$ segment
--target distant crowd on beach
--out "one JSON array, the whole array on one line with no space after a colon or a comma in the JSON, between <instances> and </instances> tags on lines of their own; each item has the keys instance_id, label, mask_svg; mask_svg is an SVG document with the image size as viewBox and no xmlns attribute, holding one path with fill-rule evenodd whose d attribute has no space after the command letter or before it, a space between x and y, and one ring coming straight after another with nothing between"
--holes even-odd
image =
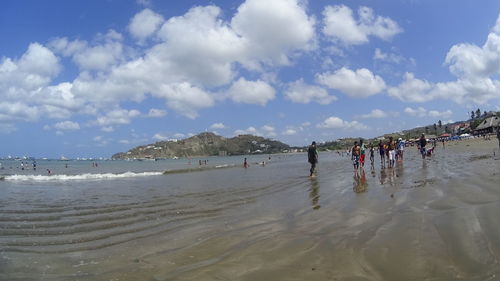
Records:
<instances>
[{"instance_id":1,"label":"distant crowd on beach","mask_svg":"<svg viewBox=\"0 0 500 281\"><path fill-rule=\"evenodd\" d=\"M375 154L377 149L380 156L380 163L382 168L386 167L391 168L395 167L396 162L403 162L405 149L410 143L399 137L396 141L392 136L385 142L381 139L377 145L371 144L368 148L362 139L354 142L353 146L349 150L345 151L346 156L350 156L353 166L355 172L364 168L366 160L366 156L368 153L371 166L373 167L375 160ZM418 150L421 155L422 159L424 159L433 155L438 144L438 139L433 139L432 141L428 141L423 133L422 133L419 139L411 145L416 144ZM316 166L318 162L318 156L316 143L314 140L308 149L308 161L310 165L310 177L314 177L316 173ZM498 128L496 132L496 136L498 140L500 150L500 128ZM442 144L442 148L445 149L445 139L443 138L439 140ZM344 156L344 152L337 151L339 155Z\"/></svg>"}]
</instances>

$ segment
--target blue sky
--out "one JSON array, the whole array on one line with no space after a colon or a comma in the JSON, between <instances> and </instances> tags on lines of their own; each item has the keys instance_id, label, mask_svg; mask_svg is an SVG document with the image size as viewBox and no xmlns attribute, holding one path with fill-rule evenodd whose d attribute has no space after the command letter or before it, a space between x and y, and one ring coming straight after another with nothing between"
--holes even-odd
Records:
<instances>
[{"instance_id":1,"label":"blue sky","mask_svg":"<svg viewBox=\"0 0 500 281\"><path fill-rule=\"evenodd\" d=\"M108 0L74 1L7 1L0 3L0 156L69 157L109 157L114 153L161 140L185 138L204 131L211 131L227 137L248 133L273 138L292 145L305 145L313 141L327 141L349 136L372 137L417 126L468 119L468 112L475 109L500 110L500 2L496 0L390 1L257 0L235 1L160 1L151 0L129 1Z\"/></svg>"}]
</instances>

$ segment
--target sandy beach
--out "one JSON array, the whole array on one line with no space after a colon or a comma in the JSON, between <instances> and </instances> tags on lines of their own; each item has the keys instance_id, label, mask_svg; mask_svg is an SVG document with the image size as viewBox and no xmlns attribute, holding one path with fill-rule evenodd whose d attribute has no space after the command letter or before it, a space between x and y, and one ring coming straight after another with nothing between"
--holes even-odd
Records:
<instances>
[{"instance_id":1,"label":"sandy beach","mask_svg":"<svg viewBox=\"0 0 500 281\"><path fill-rule=\"evenodd\" d=\"M247 169L237 168L153 177L146 185L143 179L137 179L115 200L115 193L85 189L71 196L69 200L39 197L35 200L13 191L4 195L0 212L0 280L500 280L500 274L500 155L497 138L491 140L475 139L446 143L445 149L439 142L434 156L423 161L414 146L406 148L404 160L391 169L381 168L378 154L373 167L368 163L358 175L354 174L350 159L333 153L321 153L317 178L308 178L308 167L305 155L285 156L264 166L252 165Z\"/></svg>"}]
</instances>

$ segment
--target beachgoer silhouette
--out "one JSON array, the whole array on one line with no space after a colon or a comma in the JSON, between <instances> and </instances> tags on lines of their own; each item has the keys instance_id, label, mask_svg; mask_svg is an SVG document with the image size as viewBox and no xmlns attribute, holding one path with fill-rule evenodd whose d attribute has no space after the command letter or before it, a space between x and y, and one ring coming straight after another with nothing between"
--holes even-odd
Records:
<instances>
[{"instance_id":1,"label":"beachgoer silhouette","mask_svg":"<svg viewBox=\"0 0 500 281\"><path fill-rule=\"evenodd\" d=\"M316 170L316 165L318 162L318 154L316 148L316 143L314 140L310 146L309 145L308 152L308 161L311 165L310 172L310 177L312 177Z\"/></svg>"}]
</instances>

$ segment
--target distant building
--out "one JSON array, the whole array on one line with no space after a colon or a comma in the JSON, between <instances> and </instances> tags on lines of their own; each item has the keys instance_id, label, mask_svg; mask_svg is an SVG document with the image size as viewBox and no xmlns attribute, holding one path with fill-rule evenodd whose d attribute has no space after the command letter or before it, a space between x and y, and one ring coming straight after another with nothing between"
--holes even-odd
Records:
<instances>
[{"instance_id":1,"label":"distant building","mask_svg":"<svg viewBox=\"0 0 500 281\"><path fill-rule=\"evenodd\" d=\"M493 133L499 127L500 121L500 117L496 116L492 116L492 117L487 118L480 123L476 128L474 131L474 134L479 135Z\"/></svg>"}]
</instances>

